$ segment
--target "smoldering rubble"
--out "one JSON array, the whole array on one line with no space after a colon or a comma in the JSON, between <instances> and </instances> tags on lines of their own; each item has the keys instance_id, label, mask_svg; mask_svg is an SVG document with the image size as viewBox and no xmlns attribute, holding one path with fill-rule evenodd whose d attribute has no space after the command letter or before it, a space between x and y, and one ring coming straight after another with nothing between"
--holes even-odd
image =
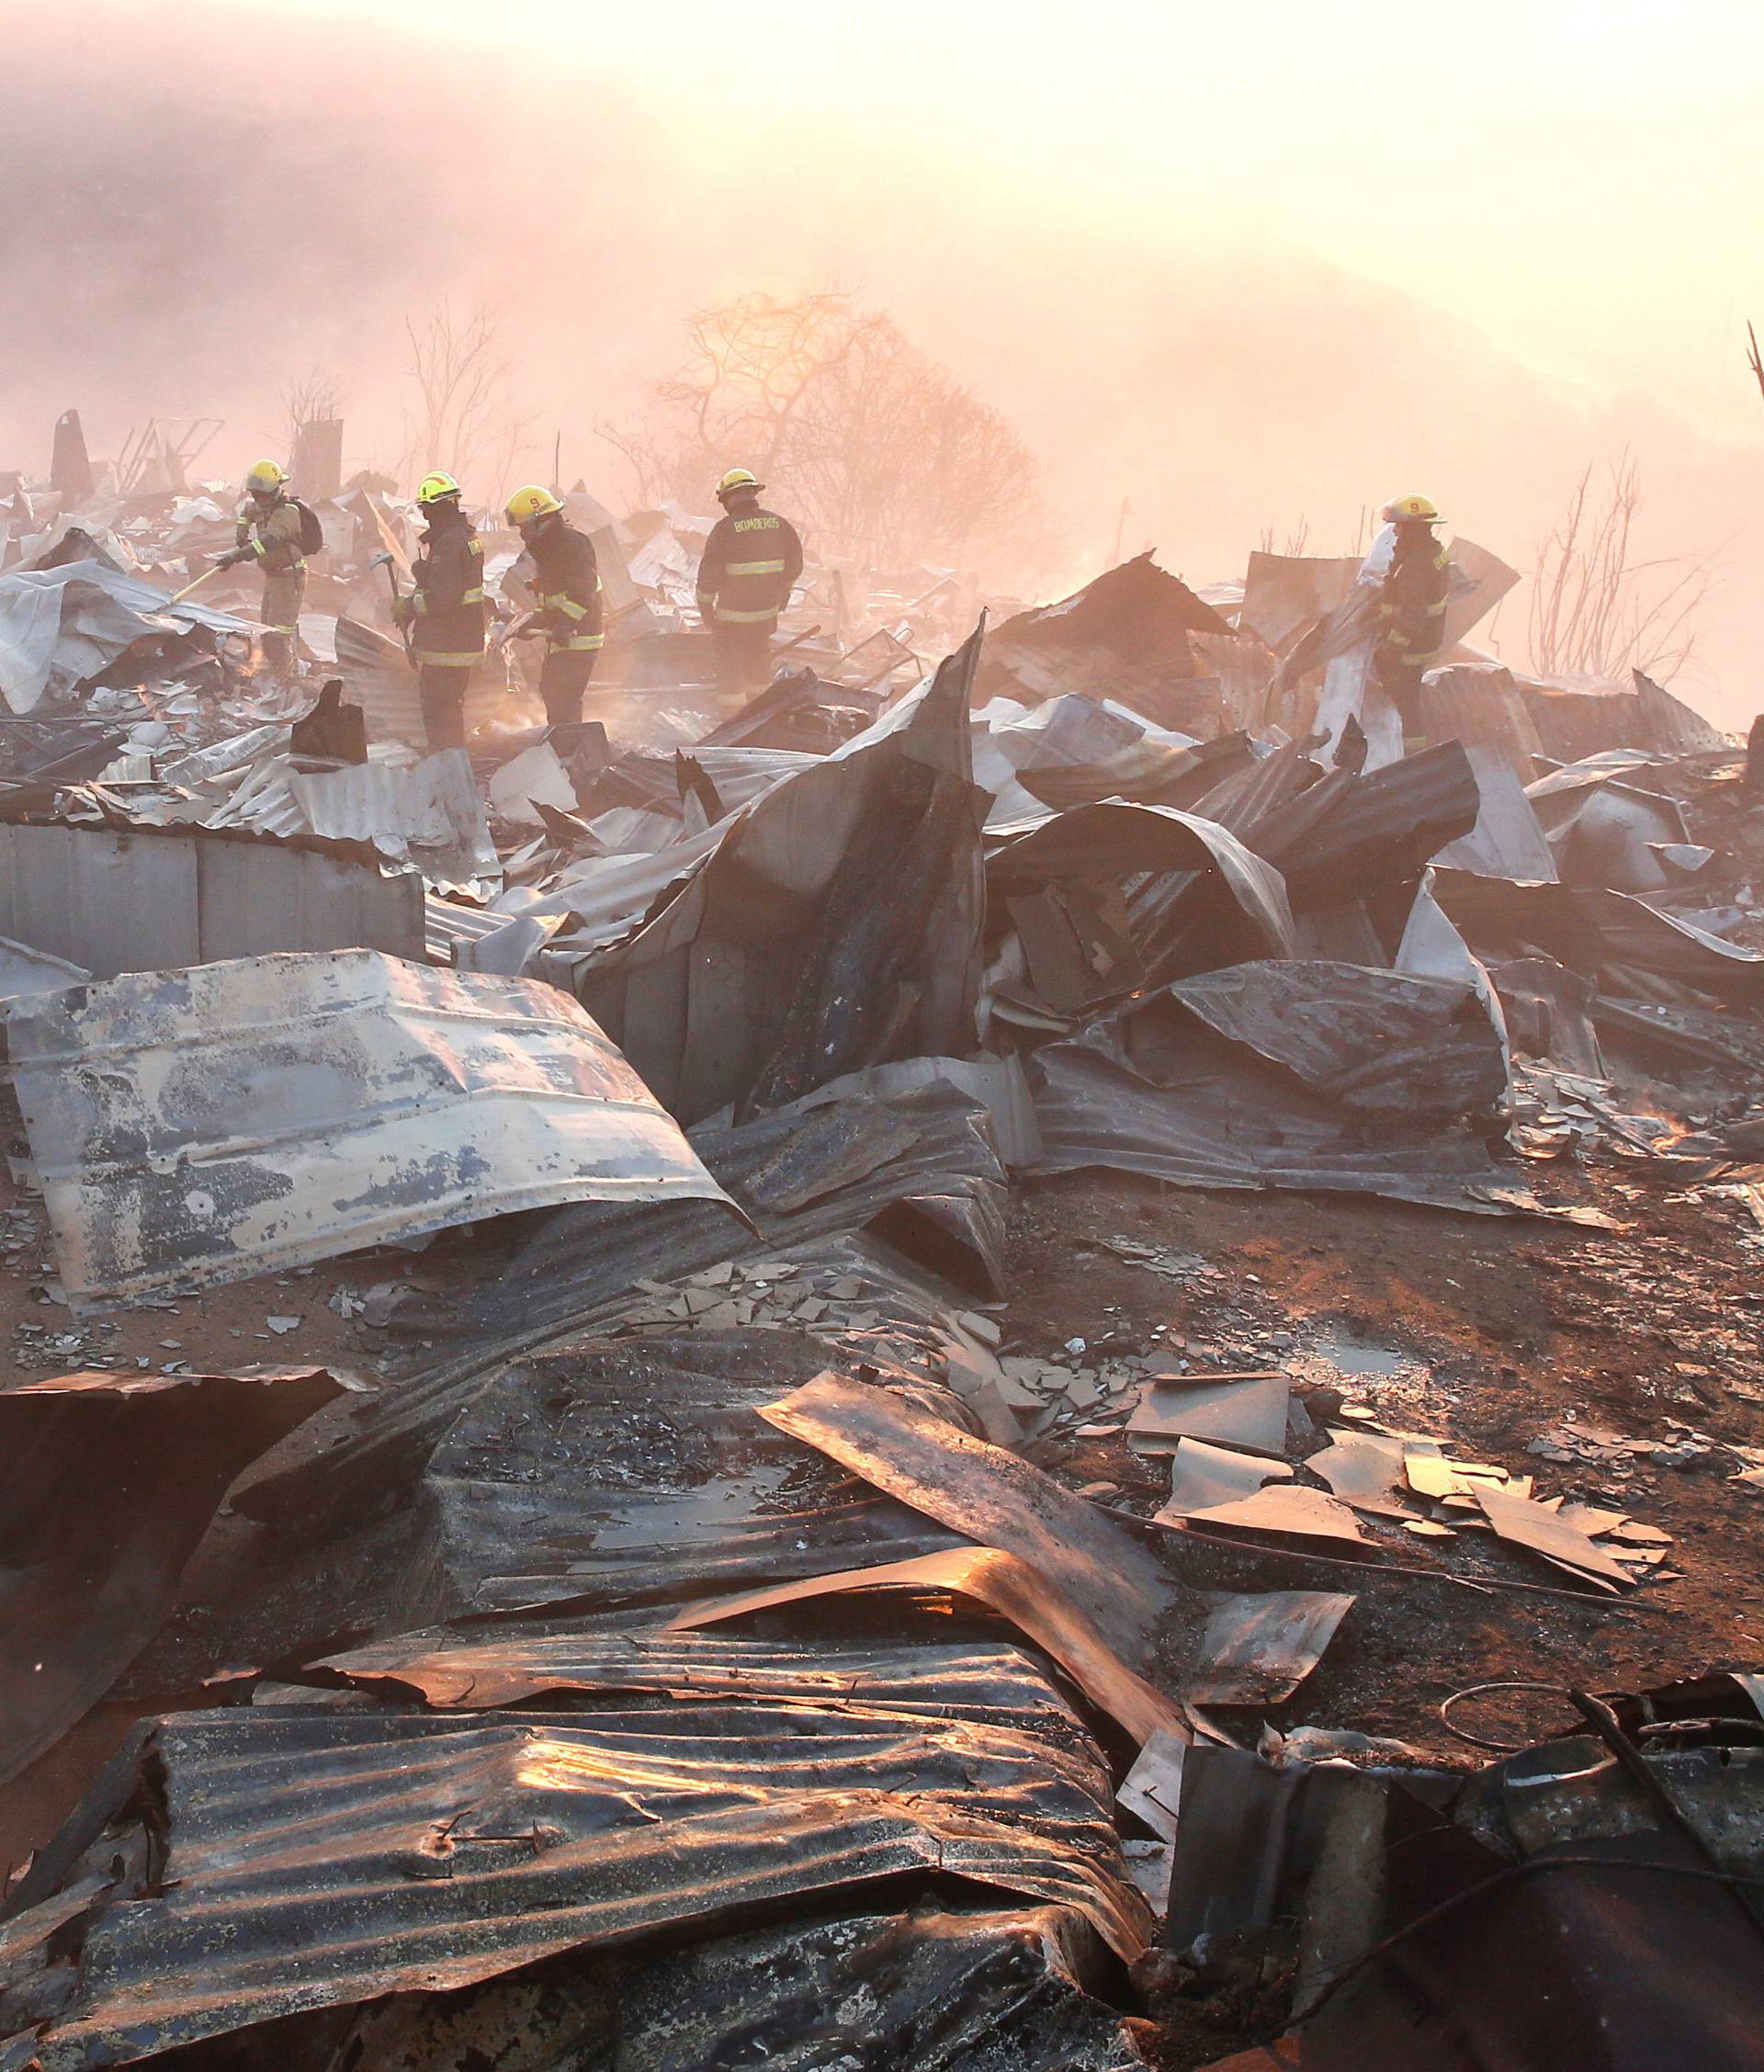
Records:
<instances>
[{"instance_id":1,"label":"smoldering rubble","mask_svg":"<svg viewBox=\"0 0 1764 2072\"><path fill-rule=\"evenodd\" d=\"M1534 681L1470 645L1514 573L1475 542L1452 542L1444 643L1422 686L1423 748L1379 687L1363 565L1252 554L1242 581L1193 589L1145 554L1057 600L983 599L955 571L808 565L784 617L773 680L731 713L690 609L698 522L566 500L598 548L610 632L582 729L549 729L512 647L474 680L466 747L432 754L379 570L413 551L412 508L383 481L331 483L293 676L266 669L250 588L233 575L177 598L232 528L232 492L167 447L153 467L10 491L0 588L0 991L11 1115L5 1272L56 1320L15 1340L0 1522L0 1826L23 1834L0 1900L0 2066L1073 2066L1751 2063L1764 1919L1764 1672L1679 1657L1658 1609L1700 1558L1648 1513L1648 1470L1713 1465L1755 1505L1764 1448L1710 1406L1637 1433L1565 1413L1507 1459L1479 1459L1453 1435L1463 1385L1269 1332L1263 1276L1170 1251L1130 1206L1164 1197L1384 1206L1389 1230L1510 1228L1563 1262L1633 1243L1668 1202L1740 1248L1764 1245L1764 802L1743 753L1659 685ZM1298 1715L1357 1649L1468 1660L1507 1613L1508 1672L1445 1694L1427 1737ZM1051 1345L1021 1267L1025 1214L1076 1177L1129 1228L1062 1228L1061 1241L1146 1291ZM1254 1285L1264 1319L1207 1344L1160 1321L1179 1288L1223 1317ZM1521 1615L1573 1619L1585 1670L1528 1675ZM1615 1688L1598 1650L1615 1630L1657 1668ZM486 576L500 598L519 543L487 524Z\"/></svg>"}]
</instances>

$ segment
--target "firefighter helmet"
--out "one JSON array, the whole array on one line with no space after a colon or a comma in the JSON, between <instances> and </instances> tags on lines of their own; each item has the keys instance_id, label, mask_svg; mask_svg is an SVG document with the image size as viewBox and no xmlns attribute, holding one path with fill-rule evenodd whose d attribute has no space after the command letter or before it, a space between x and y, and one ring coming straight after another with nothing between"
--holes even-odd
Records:
<instances>
[{"instance_id":1,"label":"firefighter helmet","mask_svg":"<svg viewBox=\"0 0 1764 2072\"><path fill-rule=\"evenodd\" d=\"M1388 523L1418 523L1435 525L1442 522L1439 508L1429 497L1416 493L1394 498L1382 511L1382 518Z\"/></svg>"},{"instance_id":2,"label":"firefighter helmet","mask_svg":"<svg viewBox=\"0 0 1764 2072\"><path fill-rule=\"evenodd\" d=\"M765 487L749 469L738 467L729 470L721 479L717 487L716 494L719 501L742 491L756 493Z\"/></svg>"},{"instance_id":3,"label":"firefighter helmet","mask_svg":"<svg viewBox=\"0 0 1764 2072\"><path fill-rule=\"evenodd\" d=\"M266 459L258 461L250 468L245 479L246 489L254 494L267 495L279 489L288 480L285 470L272 460Z\"/></svg>"},{"instance_id":4,"label":"firefighter helmet","mask_svg":"<svg viewBox=\"0 0 1764 2072\"><path fill-rule=\"evenodd\" d=\"M561 513L564 508L560 499L546 488L537 485L527 485L516 490L510 498L505 508L505 518L510 525L519 528L542 517Z\"/></svg>"},{"instance_id":5,"label":"firefighter helmet","mask_svg":"<svg viewBox=\"0 0 1764 2072\"><path fill-rule=\"evenodd\" d=\"M416 502L420 507L431 506L448 499L458 499L461 494L460 487L456 479L447 472L437 470L425 476L419 485L416 493Z\"/></svg>"}]
</instances>

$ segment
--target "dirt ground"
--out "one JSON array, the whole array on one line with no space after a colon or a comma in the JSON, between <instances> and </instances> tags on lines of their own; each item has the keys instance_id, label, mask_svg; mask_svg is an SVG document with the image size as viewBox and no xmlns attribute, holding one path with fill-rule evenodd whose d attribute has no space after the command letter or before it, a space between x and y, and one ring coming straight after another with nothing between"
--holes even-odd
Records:
<instances>
[{"instance_id":1,"label":"dirt ground","mask_svg":"<svg viewBox=\"0 0 1764 2072\"><path fill-rule=\"evenodd\" d=\"M1380 1555L1353 1564L1165 1541L1177 1571L1204 1588L1354 1590L1360 1597L1317 1670L1272 1719L1391 1735L1442 1755L1482 1760L1441 1729L1439 1704L1469 1684L1512 1677L1616 1692L1764 1659L1764 1586L1755 1556L1764 1490L1732 1480L1737 1463L1720 1450L1695 1452L1681 1466L1559 1464L1527 1453L1528 1444L1565 1417L1629 1437L1681 1440L1670 1421L1747 1444L1764 1443L1764 1307L1758 1257L1724 1210L1606 1186L1607 1206L1632 1228L1612 1233L1531 1219L1461 1216L1370 1199L1193 1192L1099 1173L1031 1186L1017 1204L1006 1347L1052 1358L1073 1335L1144 1352L1180 1338L1195 1367L1283 1366L1339 1387L1396 1424L1447 1439L1457 1456L1536 1474L1536 1492L1609 1504L1673 1534L1667 1579L1646 1582L1620 1601L1569 1595L1571 1579L1533 1557L1472 1534L1427 1544L1380 1520L1363 1520ZM1057 1450L1046 1462L1079 1484L1115 1481L1125 1506L1157 1509L1164 1478L1112 1439ZM1476 1731L1521 1739L1560 1720L1561 1705L1544 1694L1492 1700L1455 1716ZM1102 1241L1114 1235L1203 1261L1217 1274L1176 1285L1110 1253ZM1377 1562L1545 1586L1560 1594L1477 1593L1449 1582L1378 1574ZM1362 1371L1382 1350L1407 1357L1391 1374Z\"/></svg>"}]
</instances>

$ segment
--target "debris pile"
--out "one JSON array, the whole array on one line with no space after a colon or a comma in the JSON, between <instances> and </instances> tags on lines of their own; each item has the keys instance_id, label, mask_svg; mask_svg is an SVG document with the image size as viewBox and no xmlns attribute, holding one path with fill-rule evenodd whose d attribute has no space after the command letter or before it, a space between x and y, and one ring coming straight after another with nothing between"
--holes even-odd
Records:
<instances>
[{"instance_id":1,"label":"debris pile","mask_svg":"<svg viewBox=\"0 0 1764 2072\"><path fill-rule=\"evenodd\" d=\"M16 488L0 594L0 1006L13 1093L0 1287L13 1353L0 1523L0 2066L1174 2066L1748 2062L1764 1905L1757 1631L1721 1625L1764 1484L1761 1298L1738 1296L1764 1245L1764 834L1743 754L1660 687L1532 683L1464 646L1513 573L1467 541L1440 554L1437 647L1409 682L1380 662L1388 538L1361 564L1267 556L1203 596L1144 557L988 628L953 572L805 569L762 690L729 710L690 605L701 520L562 499L597 544L611 632L583 726L549 726L512 653L471 694L467 746L430 753L378 571L413 550L410 512L381 482L331 483L294 673L267 668L242 585L174 598L232 534L231 493L191 475L201 427L173 427L73 491ZM1682 1584L1694 1681L1641 1690ZM519 541L490 533L486 584L516 605ZM1616 1332L1647 1333L1644 1387L1617 1364Z\"/></svg>"}]
</instances>

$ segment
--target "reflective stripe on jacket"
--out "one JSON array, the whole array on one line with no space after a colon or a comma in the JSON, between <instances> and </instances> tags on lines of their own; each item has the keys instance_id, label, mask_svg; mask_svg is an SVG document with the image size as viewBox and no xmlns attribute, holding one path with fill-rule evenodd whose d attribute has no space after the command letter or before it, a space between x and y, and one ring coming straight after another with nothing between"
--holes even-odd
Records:
<instances>
[{"instance_id":1,"label":"reflective stripe on jacket","mask_svg":"<svg viewBox=\"0 0 1764 2072\"><path fill-rule=\"evenodd\" d=\"M240 548L250 547L263 573L271 576L305 569L301 539L301 520L296 502L284 496L266 506L248 497L240 506L236 515L236 543Z\"/></svg>"},{"instance_id":2,"label":"reflective stripe on jacket","mask_svg":"<svg viewBox=\"0 0 1764 2072\"><path fill-rule=\"evenodd\" d=\"M416 662L461 667L481 657L485 644L486 618L482 546L469 520L456 508L436 510L428 522L422 550L413 563L412 654Z\"/></svg>"},{"instance_id":3,"label":"reflective stripe on jacket","mask_svg":"<svg viewBox=\"0 0 1764 2072\"><path fill-rule=\"evenodd\" d=\"M1449 597L1449 560L1445 550L1429 530L1411 543L1399 529L1392 561L1384 582L1380 606L1384 645L1416 660L1436 654L1443 644L1445 617Z\"/></svg>"},{"instance_id":4,"label":"reflective stripe on jacket","mask_svg":"<svg viewBox=\"0 0 1764 2072\"><path fill-rule=\"evenodd\" d=\"M602 593L594 545L585 534L560 519L526 544L535 567L534 593L542 617L540 620L552 651L593 652L604 645Z\"/></svg>"},{"instance_id":5,"label":"reflective stripe on jacket","mask_svg":"<svg viewBox=\"0 0 1764 2072\"><path fill-rule=\"evenodd\" d=\"M725 625L775 623L803 568L803 549L794 526L780 515L756 504L730 512L718 522L707 540L695 583L700 614Z\"/></svg>"}]
</instances>

